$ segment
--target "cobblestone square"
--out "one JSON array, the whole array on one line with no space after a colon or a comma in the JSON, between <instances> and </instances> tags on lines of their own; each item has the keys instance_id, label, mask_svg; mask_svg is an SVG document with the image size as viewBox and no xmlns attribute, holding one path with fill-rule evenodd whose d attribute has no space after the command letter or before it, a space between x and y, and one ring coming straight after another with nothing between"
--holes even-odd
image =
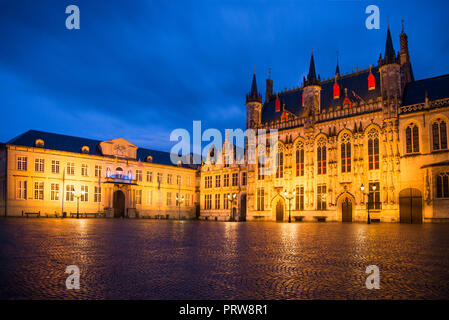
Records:
<instances>
[{"instance_id":1,"label":"cobblestone square","mask_svg":"<svg viewBox=\"0 0 449 320\"><path fill-rule=\"evenodd\" d=\"M85 219L54 219L38 218L22 219L0 219L0 299L311 299L449 299L449 224L401 225L397 224L293 223L221 223L190 221ZM369 290L365 287L366 269L370 265L377 265L380 270L380 290ZM67 290L65 284L68 275L65 271L68 265L78 265L80 272L80 290Z\"/></svg>"}]
</instances>

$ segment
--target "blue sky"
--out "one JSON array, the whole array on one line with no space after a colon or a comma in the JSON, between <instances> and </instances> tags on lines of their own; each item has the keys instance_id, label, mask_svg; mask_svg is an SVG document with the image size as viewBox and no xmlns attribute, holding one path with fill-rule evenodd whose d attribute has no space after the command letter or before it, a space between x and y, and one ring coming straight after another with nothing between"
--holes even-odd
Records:
<instances>
[{"instance_id":1,"label":"blue sky","mask_svg":"<svg viewBox=\"0 0 449 320\"><path fill-rule=\"evenodd\" d=\"M268 67L271 65L275 91L297 86L307 72L312 47L314 51L317 71L323 79L334 75L338 50L341 73L377 64L379 53L384 52L387 23L391 28L395 49L399 51L399 35L403 18L408 36L411 58L416 80L449 73L449 21L447 17L449 6L447 1L248 1L173 1L169 0L143 1L11 0L0 0L0 100L2 111L0 131L0 141L4 142L29 129L41 130L104 140L122 137L139 146L169 151L173 143L169 141L169 133L176 128L192 129L192 120L202 120L202 128L244 128L246 114L244 99L251 86L252 71L256 69L259 90L264 93ZM379 5L381 15L381 30L367 30L365 26L365 8L371 4ZM66 5L78 4L81 14L81 30L65 29Z\"/></svg>"}]
</instances>

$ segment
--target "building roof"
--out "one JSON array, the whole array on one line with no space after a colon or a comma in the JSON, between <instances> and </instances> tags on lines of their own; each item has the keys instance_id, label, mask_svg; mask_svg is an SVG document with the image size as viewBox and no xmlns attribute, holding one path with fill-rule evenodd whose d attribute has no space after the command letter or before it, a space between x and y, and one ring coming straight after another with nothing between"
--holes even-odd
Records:
<instances>
[{"instance_id":1,"label":"building roof","mask_svg":"<svg viewBox=\"0 0 449 320\"><path fill-rule=\"evenodd\" d=\"M337 78L337 82L340 87L340 98L333 99L333 89L336 78L320 82L321 90L321 109L326 110L340 106L342 106L345 99L345 89L347 89L347 96L353 103L362 100L367 102L371 99L375 99L380 96L380 75L378 66L373 68L365 70L347 75L342 76ZM264 104L262 111L262 124L269 121L280 120L283 109L297 116L301 116L304 111L302 104L302 100L303 88L298 88L293 90L279 93L278 96L284 108L281 108L281 112L275 112L275 105L276 95L269 101ZM371 71L375 78L375 90L368 90L368 77Z\"/></svg>"},{"instance_id":2,"label":"building roof","mask_svg":"<svg viewBox=\"0 0 449 320\"><path fill-rule=\"evenodd\" d=\"M89 147L89 151L84 154L86 154L103 156L101 152L100 144L102 141L98 140L83 138L60 134L46 132L33 130L30 130L8 141L6 144L29 147L35 147L35 143L38 138L44 140L44 148L46 149L78 153L82 153L81 149L85 146ZM171 162L170 153L161 151L142 148L137 148L137 161L145 161L150 154L152 157L152 163L167 165L176 165Z\"/></svg>"},{"instance_id":3,"label":"building roof","mask_svg":"<svg viewBox=\"0 0 449 320\"><path fill-rule=\"evenodd\" d=\"M438 77L430 78L412 82L407 84L404 89L403 104L405 106L417 104L425 102L426 92L430 101L437 100L445 98L449 98L449 75L444 75Z\"/></svg>"}]
</instances>

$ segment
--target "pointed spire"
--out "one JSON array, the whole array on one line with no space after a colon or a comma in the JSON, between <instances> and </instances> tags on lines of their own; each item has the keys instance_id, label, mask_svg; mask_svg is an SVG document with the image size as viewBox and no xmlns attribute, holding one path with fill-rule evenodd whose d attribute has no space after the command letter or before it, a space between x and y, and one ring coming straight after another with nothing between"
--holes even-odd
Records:
<instances>
[{"instance_id":1,"label":"pointed spire","mask_svg":"<svg viewBox=\"0 0 449 320\"><path fill-rule=\"evenodd\" d=\"M391 34L390 29L388 26L387 35L385 53L385 57L386 57L394 59L395 55L395 53L394 49Z\"/></svg>"},{"instance_id":2,"label":"pointed spire","mask_svg":"<svg viewBox=\"0 0 449 320\"><path fill-rule=\"evenodd\" d=\"M256 75L254 70L252 82L251 89L250 93L246 96L246 102L257 102L262 103L262 98L261 94L258 93L257 86Z\"/></svg>"},{"instance_id":3,"label":"pointed spire","mask_svg":"<svg viewBox=\"0 0 449 320\"><path fill-rule=\"evenodd\" d=\"M314 58L313 49L310 62L309 71L305 85L313 85L318 83L316 73Z\"/></svg>"}]
</instances>

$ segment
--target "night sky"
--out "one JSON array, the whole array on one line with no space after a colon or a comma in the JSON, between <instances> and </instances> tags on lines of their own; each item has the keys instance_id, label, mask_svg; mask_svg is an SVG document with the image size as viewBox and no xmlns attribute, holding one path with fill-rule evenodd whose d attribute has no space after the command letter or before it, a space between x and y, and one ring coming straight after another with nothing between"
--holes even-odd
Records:
<instances>
[{"instance_id":1,"label":"night sky","mask_svg":"<svg viewBox=\"0 0 449 320\"><path fill-rule=\"evenodd\" d=\"M168 151L173 144L169 139L170 132L177 128L192 129L192 120L202 120L202 128L245 128L245 95L250 89L252 74L255 67L260 92L265 93L265 80L271 65L275 91L298 86L307 72L312 48L314 52L317 71L323 79L334 75L338 50L341 73L377 64L379 53L384 52L387 27L389 22L396 52L398 51L401 19L405 19L405 30L408 35L411 59L416 80L449 73L449 35L449 1L236 1L168 1L130 1L0 0L0 100L2 113L0 131L0 142L5 142L29 129L33 129L104 140L122 137L139 146ZM66 30L66 5L78 4L81 14L81 30ZM367 30L365 8L371 4L379 5L381 14L381 30Z\"/></svg>"}]
</instances>

